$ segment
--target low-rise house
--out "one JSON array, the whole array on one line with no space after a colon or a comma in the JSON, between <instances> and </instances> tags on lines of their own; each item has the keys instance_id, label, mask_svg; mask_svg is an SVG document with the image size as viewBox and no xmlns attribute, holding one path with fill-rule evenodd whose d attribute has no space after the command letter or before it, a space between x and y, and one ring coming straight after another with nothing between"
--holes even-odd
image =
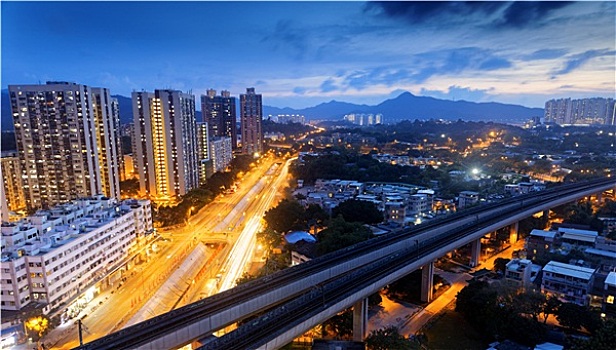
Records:
<instances>
[{"instance_id":1,"label":"low-rise house","mask_svg":"<svg viewBox=\"0 0 616 350\"><path fill-rule=\"evenodd\" d=\"M574 265L566 264L554 261L550 261L543 269L543 276L541 286L541 291L546 294L555 296L564 302L571 302L583 306L589 305L590 295L595 269L588 268Z\"/></svg>"},{"instance_id":2,"label":"low-rise house","mask_svg":"<svg viewBox=\"0 0 616 350\"><path fill-rule=\"evenodd\" d=\"M602 311L607 314L612 316L616 316L616 306L615 302L616 296L616 272L612 271L608 275L604 283L603 299L602 306Z\"/></svg>"},{"instance_id":3,"label":"low-rise house","mask_svg":"<svg viewBox=\"0 0 616 350\"><path fill-rule=\"evenodd\" d=\"M460 209L476 204L479 200L479 194L478 192L470 191L463 191L459 193L458 200L458 208Z\"/></svg>"},{"instance_id":4,"label":"low-rise house","mask_svg":"<svg viewBox=\"0 0 616 350\"><path fill-rule=\"evenodd\" d=\"M527 238L525 244L525 248L527 256L531 261L535 261L537 257L542 256L551 251L555 246L559 245L560 241L560 234L556 231L548 231L533 229L530 234Z\"/></svg>"},{"instance_id":5,"label":"low-rise house","mask_svg":"<svg viewBox=\"0 0 616 350\"><path fill-rule=\"evenodd\" d=\"M529 259L513 259L506 264L505 275L505 280L511 285L515 286L519 288L527 288L531 285L532 263Z\"/></svg>"}]
</instances>

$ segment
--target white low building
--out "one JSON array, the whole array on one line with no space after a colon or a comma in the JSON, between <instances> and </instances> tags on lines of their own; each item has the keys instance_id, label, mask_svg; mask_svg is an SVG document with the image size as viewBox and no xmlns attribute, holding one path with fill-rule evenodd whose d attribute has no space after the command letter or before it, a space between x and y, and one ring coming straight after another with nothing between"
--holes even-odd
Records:
<instances>
[{"instance_id":1,"label":"white low building","mask_svg":"<svg viewBox=\"0 0 616 350\"><path fill-rule=\"evenodd\" d=\"M543 267L543 275L541 287L541 291L544 293L557 296L562 301L575 303L584 306L588 305L590 298L589 294L591 290L595 271L594 269L552 261L551 261Z\"/></svg>"},{"instance_id":2,"label":"white low building","mask_svg":"<svg viewBox=\"0 0 616 350\"><path fill-rule=\"evenodd\" d=\"M103 278L127 258L137 239L152 230L152 218L149 200L129 200L119 203L114 199L99 196L95 198L82 199L39 212L19 222L2 224L1 289L1 310L18 310L31 303L41 304L44 314L64 306L73 298L82 294Z\"/></svg>"}]
</instances>

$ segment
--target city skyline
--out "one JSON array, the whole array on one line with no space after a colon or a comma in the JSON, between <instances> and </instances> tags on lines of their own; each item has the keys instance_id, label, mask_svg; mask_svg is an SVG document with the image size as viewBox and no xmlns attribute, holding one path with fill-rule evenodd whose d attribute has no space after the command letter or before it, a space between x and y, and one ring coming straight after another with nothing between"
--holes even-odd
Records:
<instances>
[{"instance_id":1,"label":"city skyline","mask_svg":"<svg viewBox=\"0 0 616 350\"><path fill-rule=\"evenodd\" d=\"M542 108L547 100L557 98L614 97L615 80L615 5L611 2L558 3L552 2L439 2L435 3L295 2L100 2L2 2L2 89L11 84L33 84L50 80L73 81L92 86L104 86L114 94L130 96L131 91L171 88L202 95L210 88L228 90L236 97L248 86L254 86L271 106L301 108L332 100L373 104L407 91L417 95L477 102L502 102ZM98 16L82 16L94 12Z\"/></svg>"}]
</instances>

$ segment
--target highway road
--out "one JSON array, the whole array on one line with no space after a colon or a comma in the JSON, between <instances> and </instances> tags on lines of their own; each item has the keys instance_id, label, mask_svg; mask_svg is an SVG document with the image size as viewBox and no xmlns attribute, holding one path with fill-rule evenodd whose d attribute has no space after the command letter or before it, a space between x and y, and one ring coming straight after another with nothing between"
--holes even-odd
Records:
<instances>
[{"instance_id":1,"label":"highway road","mask_svg":"<svg viewBox=\"0 0 616 350\"><path fill-rule=\"evenodd\" d=\"M168 311L174 306L179 307L195 299L199 299L217 292L217 286L212 276L217 276L219 264L224 262L220 287L229 288L243 272L247 262L252 258L256 233L260 227L263 214L269 208L275 195L273 187L278 186L286 179L288 166L279 166L273 157L262 157L252 170L245 174L236 193L221 195L188 220L186 226L159 232L161 237L153 244L157 247L151 251L148 261L131 268L124 276L124 282L99 294L88 305L75 319L53 330L43 340L44 344L53 345L53 349L69 349L79 345L76 319L81 318L84 326L83 337L84 344L88 342L123 328L127 323L165 283L172 274L195 248L200 241L206 244L206 259L212 258L212 270L208 270L202 282L189 292L190 297L180 302L172 302L160 310ZM144 318L154 317L157 313L142 313ZM216 249L212 242L218 243L224 249ZM280 174L274 183L271 183L273 176Z\"/></svg>"}]
</instances>

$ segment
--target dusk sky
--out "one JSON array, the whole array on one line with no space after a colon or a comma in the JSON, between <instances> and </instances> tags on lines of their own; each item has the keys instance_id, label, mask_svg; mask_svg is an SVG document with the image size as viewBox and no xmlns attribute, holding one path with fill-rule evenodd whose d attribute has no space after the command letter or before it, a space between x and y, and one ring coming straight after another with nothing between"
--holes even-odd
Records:
<instances>
[{"instance_id":1,"label":"dusk sky","mask_svg":"<svg viewBox=\"0 0 616 350\"><path fill-rule=\"evenodd\" d=\"M406 91L423 96L480 102L490 101L543 107L546 100L562 97L614 97L616 81L616 14L614 2L383 2L13 2L1 1L1 43L2 86L60 80L110 88L112 94L130 95L133 90L171 88L201 94L209 88L230 90L235 97L250 86L263 95L263 103L270 106L302 108L333 100L357 103L375 104Z\"/></svg>"}]
</instances>

